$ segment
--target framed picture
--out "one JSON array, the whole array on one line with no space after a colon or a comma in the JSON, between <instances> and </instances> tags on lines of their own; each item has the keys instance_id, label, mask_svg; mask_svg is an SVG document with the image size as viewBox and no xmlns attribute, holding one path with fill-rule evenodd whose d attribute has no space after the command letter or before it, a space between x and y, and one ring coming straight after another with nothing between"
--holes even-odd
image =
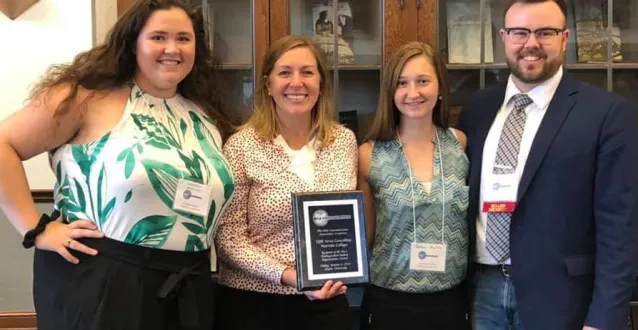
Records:
<instances>
[{"instance_id":1,"label":"framed picture","mask_svg":"<svg viewBox=\"0 0 638 330\"><path fill-rule=\"evenodd\" d=\"M212 5L207 0L203 0L201 8L204 19L204 22L207 28L208 41L211 54L214 54L215 40L215 36L214 13L214 9Z\"/></svg>"}]
</instances>

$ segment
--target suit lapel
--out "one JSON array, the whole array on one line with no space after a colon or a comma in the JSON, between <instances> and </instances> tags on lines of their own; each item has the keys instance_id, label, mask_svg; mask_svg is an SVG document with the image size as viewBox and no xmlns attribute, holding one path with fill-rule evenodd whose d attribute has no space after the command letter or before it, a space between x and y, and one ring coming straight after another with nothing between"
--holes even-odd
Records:
<instances>
[{"instance_id":1,"label":"suit lapel","mask_svg":"<svg viewBox=\"0 0 638 330\"><path fill-rule=\"evenodd\" d=\"M480 109L481 117L475 119L480 121L477 129L476 138L479 142L477 145L478 149L473 152L477 153L472 157L472 162L475 164L481 164L473 174L477 176L475 183L479 183L482 164L483 152L485 141L496 116L502 105L506 89L506 84L501 84L489 99L489 103L485 104L485 109Z\"/></svg>"},{"instance_id":2,"label":"suit lapel","mask_svg":"<svg viewBox=\"0 0 638 330\"><path fill-rule=\"evenodd\" d=\"M490 96L485 99L490 100L482 106L481 104L481 109L477 109L480 113L480 117L473 118L478 122L475 134L471 138L478 142L473 150L471 150L472 154L470 160L472 169L470 175L469 183L471 187L475 187L475 189L471 189L471 200L478 203L480 191L480 182L481 178L483 153L485 141L496 116L502 105L506 89L507 84L501 84ZM476 212L478 212L479 206L476 207Z\"/></svg>"},{"instance_id":3,"label":"suit lapel","mask_svg":"<svg viewBox=\"0 0 638 330\"><path fill-rule=\"evenodd\" d=\"M577 92L573 83L570 83L571 80L565 73L548 107L533 141L523 172L521 180L519 184L517 201L521 200L542 162L557 133L558 133L566 118L576 102L576 98L570 97L573 94Z\"/></svg>"}]
</instances>

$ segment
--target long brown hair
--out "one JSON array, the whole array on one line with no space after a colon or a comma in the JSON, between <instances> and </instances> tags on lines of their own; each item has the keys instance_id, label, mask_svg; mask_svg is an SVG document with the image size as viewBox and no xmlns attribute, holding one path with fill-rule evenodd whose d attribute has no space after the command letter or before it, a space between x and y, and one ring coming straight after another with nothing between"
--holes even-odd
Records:
<instances>
[{"instance_id":1,"label":"long brown hair","mask_svg":"<svg viewBox=\"0 0 638 330\"><path fill-rule=\"evenodd\" d=\"M135 51L138 36L151 14L157 10L176 8L184 10L192 21L196 44L194 65L192 71L177 85L180 94L202 107L204 112L214 121L224 139L232 132L233 126L226 111L222 97L223 93L216 69L216 63L212 57L208 43L207 30L200 10L195 10L188 1L180 0L138 0L117 20L114 26L109 32L104 43L78 55L70 64L60 64L51 66L43 79L38 82L31 91L30 98L32 99L47 92L60 85L70 85L70 92L56 110L56 116L67 113L76 98L80 87L84 88L93 93L99 91L107 91L123 86L132 80L137 68Z\"/></svg>"},{"instance_id":2,"label":"long brown hair","mask_svg":"<svg viewBox=\"0 0 638 330\"><path fill-rule=\"evenodd\" d=\"M288 35L276 41L267 52L257 80L256 89L253 101L253 114L245 126L254 128L258 135L265 139L273 139L279 129L275 105L273 99L268 95L267 82L277 60L285 53L295 48L302 47L309 49L316 59L318 70L321 78L319 99L312 110L312 121L311 136L315 136L324 146L332 142L333 137L332 130L335 124L334 117L333 94L330 76L323 54L312 40L305 36L293 35Z\"/></svg>"},{"instance_id":3,"label":"long brown hair","mask_svg":"<svg viewBox=\"0 0 638 330\"><path fill-rule=\"evenodd\" d=\"M366 140L390 140L396 138L397 131L397 126L400 122L400 112L394 102L394 97L402 70L407 62L411 59L420 56L424 56L434 67L438 81L440 98L436 103L433 110L433 121L436 126L447 129L450 121L449 100L449 88L447 80L447 71L444 63L441 57L430 44L415 41L406 44L402 46L389 57L384 70L378 104L376 113L371 130Z\"/></svg>"}]
</instances>

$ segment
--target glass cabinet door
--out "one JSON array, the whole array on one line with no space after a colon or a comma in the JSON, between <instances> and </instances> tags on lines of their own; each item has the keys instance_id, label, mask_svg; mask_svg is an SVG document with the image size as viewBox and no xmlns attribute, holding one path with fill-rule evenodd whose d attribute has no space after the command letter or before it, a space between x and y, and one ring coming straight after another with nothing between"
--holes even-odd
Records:
<instances>
[{"instance_id":1,"label":"glass cabinet door","mask_svg":"<svg viewBox=\"0 0 638 330\"><path fill-rule=\"evenodd\" d=\"M379 92L382 56L383 16L382 0L352 0L348 1L326 0L289 0L290 33L310 36L318 45L324 53L331 71L333 85L335 89L335 105L338 115L338 120L353 130L360 142L366 137L374 115Z\"/></svg>"},{"instance_id":2,"label":"glass cabinet door","mask_svg":"<svg viewBox=\"0 0 638 330\"><path fill-rule=\"evenodd\" d=\"M349 0L349 8L340 3L337 18L338 25L337 32L338 36L336 45L338 62L336 66L336 89L337 109L340 121L355 132L360 144L367 136L375 115L380 91L383 44L383 5L381 0Z\"/></svg>"},{"instance_id":3,"label":"glass cabinet door","mask_svg":"<svg viewBox=\"0 0 638 330\"><path fill-rule=\"evenodd\" d=\"M455 126L462 107L469 99L473 93L481 88L481 72L477 69L457 69L453 67L448 69L448 79L450 99L449 105L453 117L450 123L451 126Z\"/></svg>"},{"instance_id":4,"label":"glass cabinet door","mask_svg":"<svg viewBox=\"0 0 638 330\"><path fill-rule=\"evenodd\" d=\"M613 13L611 18L613 25L618 27L619 33L619 40L618 40L621 59L613 64L612 79L612 84L611 89L615 92L629 99L638 108L638 8L638 1L632 0L613 0Z\"/></svg>"},{"instance_id":5,"label":"glass cabinet door","mask_svg":"<svg viewBox=\"0 0 638 330\"><path fill-rule=\"evenodd\" d=\"M330 69L332 82L335 92L335 108L338 116L337 120L354 131L360 144L365 138L373 120L379 95L383 46L383 0L351 0L347 1L327 0L289 0L289 34L310 36L325 54ZM362 297L362 287L348 288L347 297L351 306L360 306Z\"/></svg>"},{"instance_id":6,"label":"glass cabinet door","mask_svg":"<svg viewBox=\"0 0 638 330\"><path fill-rule=\"evenodd\" d=\"M611 51L617 50L620 52L616 56L620 58L615 62L638 64L638 1L632 0L613 0L613 13L611 19L612 25L618 33L618 37L614 39L614 46ZM638 66L634 66L634 69L638 69Z\"/></svg>"},{"instance_id":7,"label":"glass cabinet door","mask_svg":"<svg viewBox=\"0 0 638 330\"><path fill-rule=\"evenodd\" d=\"M638 68L632 69L615 69L613 72L613 81L612 90L622 96L628 99L633 103L635 108L638 107Z\"/></svg>"},{"instance_id":8,"label":"glass cabinet door","mask_svg":"<svg viewBox=\"0 0 638 330\"><path fill-rule=\"evenodd\" d=\"M494 62L494 55L492 47L493 41L490 25L491 19L490 20L491 12L488 10L482 10L481 1L477 0L440 0L439 9L439 47L444 58L452 66L467 66Z\"/></svg>"},{"instance_id":9,"label":"glass cabinet door","mask_svg":"<svg viewBox=\"0 0 638 330\"><path fill-rule=\"evenodd\" d=\"M485 4L479 0L439 0L438 25L439 40L438 47L443 60L447 63L450 91L450 105L454 117L451 124L454 125L461 108L475 91L485 86L485 68L487 64L492 64L496 61L504 62L504 57L495 56L499 54L493 50L494 44L498 41L493 35L491 20L492 13L484 8Z\"/></svg>"},{"instance_id":10,"label":"glass cabinet door","mask_svg":"<svg viewBox=\"0 0 638 330\"><path fill-rule=\"evenodd\" d=\"M227 89L226 101L230 108L231 114L240 122L245 122L252 113L250 105L253 91L254 63L253 58L253 4L251 0L194 0L194 4L201 5L205 20L209 30L209 42L213 51L213 55L218 62L224 84Z\"/></svg>"}]
</instances>

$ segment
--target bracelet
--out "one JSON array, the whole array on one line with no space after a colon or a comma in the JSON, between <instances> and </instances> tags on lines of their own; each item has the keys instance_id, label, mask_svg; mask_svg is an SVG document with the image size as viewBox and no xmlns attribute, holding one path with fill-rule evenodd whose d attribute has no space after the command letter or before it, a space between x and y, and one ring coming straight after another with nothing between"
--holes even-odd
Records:
<instances>
[{"instance_id":1,"label":"bracelet","mask_svg":"<svg viewBox=\"0 0 638 330\"><path fill-rule=\"evenodd\" d=\"M23 239L22 244L25 249L28 249L34 246L35 244L36 237L44 231L48 223L55 220L60 216L60 212L56 210L50 216L46 214L42 214L42 215L36 227L28 231L25 235Z\"/></svg>"}]
</instances>

